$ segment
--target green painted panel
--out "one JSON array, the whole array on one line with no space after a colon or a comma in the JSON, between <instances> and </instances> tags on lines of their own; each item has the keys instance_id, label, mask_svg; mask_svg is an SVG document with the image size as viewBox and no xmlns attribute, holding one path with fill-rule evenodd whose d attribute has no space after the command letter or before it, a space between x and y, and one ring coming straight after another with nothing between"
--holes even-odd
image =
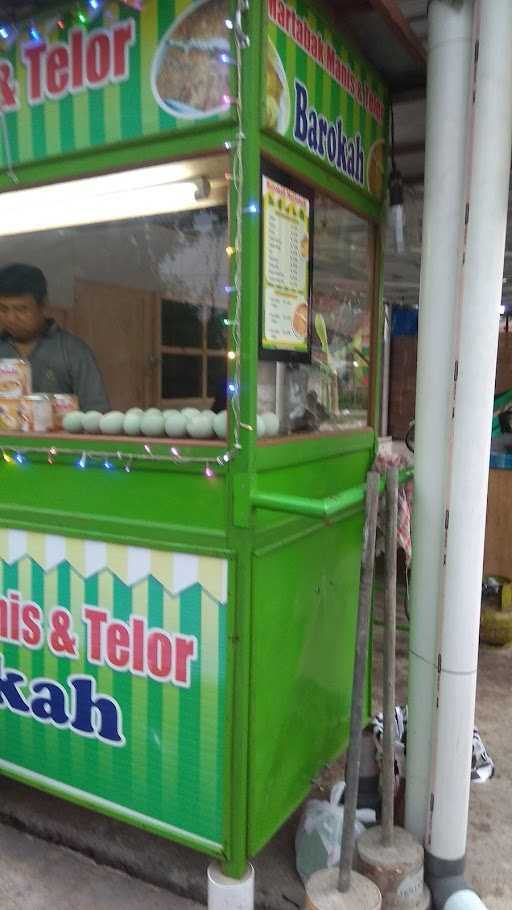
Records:
<instances>
[{"instance_id":1,"label":"green painted panel","mask_svg":"<svg viewBox=\"0 0 512 910\"><path fill-rule=\"evenodd\" d=\"M0 530L0 739L0 768L26 780L172 837L193 838L203 849L222 849L224 842L224 764L225 730L219 705L226 702L226 657L227 561L12 530Z\"/></svg>"},{"instance_id":2,"label":"green painted panel","mask_svg":"<svg viewBox=\"0 0 512 910\"><path fill-rule=\"evenodd\" d=\"M49 529L62 530L63 523L80 534L96 533L99 527L122 540L139 532L145 543L153 536L154 544L160 538L166 546L181 533L208 539L216 546L221 546L224 539L227 518L226 479L220 475L208 481L199 469L194 472L167 469L148 470L135 463L129 474L120 467L110 471L97 467L90 467L84 472L75 466L74 461L49 465L44 461L35 462L29 459L28 464L7 463L0 458L0 524L5 523L9 514L20 513L22 523L29 528L39 521Z\"/></svg>"},{"instance_id":3,"label":"green painted panel","mask_svg":"<svg viewBox=\"0 0 512 910\"><path fill-rule=\"evenodd\" d=\"M365 429L360 431L356 430L339 434L319 434L313 438L303 437L299 434L292 435L271 444L265 441L259 441L256 447L256 465L258 472L291 466L301 463L310 463L322 461L337 455L365 451L375 450L376 435L372 429Z\"/></svg>"},{"instance_id":4,"label":"green painted panel","mask_svg":"<svg viewBox=\"0 0 512 910\"><path fill-rule=\"evenodd\" d=\"M251 856L260 849L306 795L317 771L346 745L349 718L363 518L362 513L330 527L319 525L306 536L255 554L253 561L253 600L249 750L249 806L248 851Z\"/></svg>"}]
</instances>

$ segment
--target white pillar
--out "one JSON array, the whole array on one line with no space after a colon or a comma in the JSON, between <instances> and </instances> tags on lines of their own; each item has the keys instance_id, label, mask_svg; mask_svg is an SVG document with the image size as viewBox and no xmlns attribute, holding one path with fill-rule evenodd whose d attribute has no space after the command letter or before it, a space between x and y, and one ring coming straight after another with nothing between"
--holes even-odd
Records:
<instances>
[{"instance_id":1,"label":"white pillar","mask_svg":"<svg viewBox=\"0 0 512 910\"><path fill-rule=\"evenodd\" d=\"M475 7L479 39L473 119L468 142L470 165L467 232L459 314L452 364L458 363L454 414L448 442L449 466L446 505L449 515L439 614L439 643L438 706L434 713L432 776L432 801L427 848L432 857L452 862L465 856L469 797L472 734L474 719L482 577L492 415L507 218L512 136L512 0L477 0Z\"/></svg>"},{"instance_id":2,"label":"white pillar","mask_svg":"<svg viewBox=\"0 0 512 910\"><path fill-rule=\"evenodd\" d=\"M415 493L413 521L414 554L411 585L411 612L406 810L406 826L422 843L425 835L430 790L431 728L436 665L437 610L444 529L444 502L447 466L446 447L450 398L453 376L452 358L455 304L463 211L467 114L472 55L472 0L456 4L434 0L429 6L429 54L428 58L425 186L420 294L415 439Z\"/></svg>"}]
</instances>

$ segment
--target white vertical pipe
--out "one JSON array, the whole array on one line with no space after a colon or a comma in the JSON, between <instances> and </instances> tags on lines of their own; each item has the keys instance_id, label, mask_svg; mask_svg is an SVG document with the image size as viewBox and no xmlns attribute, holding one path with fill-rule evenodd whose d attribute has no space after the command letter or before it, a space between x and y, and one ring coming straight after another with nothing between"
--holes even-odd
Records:
<instances>
[{"instance_id":1,"label":"white vertical pipe","mask_svg":"<svg viewBox=\"0 0 512 910\"><path fill-rule=\"evenodd\" d=\"M511 0L477 0L476 10L479 20L479 44L472 132L470 139L469 205L459 322L457 326L454 351L458 365L454 415L450 435L450 455L447 500L449 518L446 542L446 561L440 606L438 704L434 719L434 743L432 773L432 805L427 846L432 856L451 861L465 856L469 797L472 734L474 719L482 577L491 428L508 205L512 134L512 6Z\"/></svg>"},{"instance_id":2,"label":"white vertical pipe","mask_svg":"<svg viewBox=\"0 0 512 910\"><path fill-rule=\"evenodd\" d=\"M444 501L447 465L446 444L451 389L454 318L463 212L467 112L472 53L472 0L465 0L457 5L433 0L429 8L429 56L428 60L425 183L420 293L415 440L415 494L413 521L414 554L411 584L411 620L409 670L409 697L406 808L406 826L422 843L425 835L430 790L431 728L436 666L437 610L444 529Z\"/></svg>"},{"instance_id":3,"label":"white vertical pipe","mask_svg":"<svg viewBox=\"0 0 512 910\"><path fill-rule=\"evenodd\" d=\"M487 910L486 906L475 892L468 890L461 890L450 896L444 905L443 910Z\"/></svg>"}]
</instances>

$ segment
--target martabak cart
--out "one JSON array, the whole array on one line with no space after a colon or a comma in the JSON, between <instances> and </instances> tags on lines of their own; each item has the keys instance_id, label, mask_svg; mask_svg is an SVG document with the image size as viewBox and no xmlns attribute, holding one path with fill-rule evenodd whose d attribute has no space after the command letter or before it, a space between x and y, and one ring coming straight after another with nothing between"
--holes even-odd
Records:
<instances>
[{"instance_id":1,"label":"martabak cart","mask_svg":"<svg viewBox=\"0 0 512 910\"><path fill-rule=\"evenodd\" d=\"M380 80L314 5L298 0L228 4L227 0L150 0L140 3L97 1L1 28L0 69L3 129L0 265L33 251L34 263L53 263L54 313L94 345L118 408L175 401L212 404L214 378L227 370L227 440L5 431L0 439L0 769L4 774L218 857L235 878L306 795L316 772L347 744L366 474L374 456L378 405L382 222L386 164L387 94ZM176 267L208 271L198 251L216 229L224 258L212 295L225 339L221 345L205 340L201 355L174 336L191 328L183 317L169 344L162 334L176 308L163 311L161 281L176 285ZM153 233L179 230L166 211L185 210L194 212L189 265L185 221L179 221L182 249L163 278L166 251L158 253L158 282L143 288L131 274L135 253L118 264L126 223L148 215ZM118 353L130 332L138 339L127 361ZM72 307L54 303L70 280ZM194 356L195 387L187 383ZM181 302L189 305L182 274Z\"/></svg>"}]
</instances>

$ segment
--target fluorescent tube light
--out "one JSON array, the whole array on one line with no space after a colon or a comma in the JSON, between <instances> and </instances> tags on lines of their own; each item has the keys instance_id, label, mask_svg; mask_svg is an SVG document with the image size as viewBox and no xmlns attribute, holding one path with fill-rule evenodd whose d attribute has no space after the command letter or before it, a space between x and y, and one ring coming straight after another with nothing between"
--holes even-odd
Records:
<instances>
[{"instance_id":1,"label":"fluorescent tube light","mask_svg":"<svg viewBox=\"0 0 512 910\"><path fill-rule=\"evenodd\" d=\"M213 192L207 177L186 177L186 165L171 164L151 167L41 187L13 191L0 195L0 236L5 236L170 213L222 202L225 197L225 188Z\"/></svg>"}]
</instances>

